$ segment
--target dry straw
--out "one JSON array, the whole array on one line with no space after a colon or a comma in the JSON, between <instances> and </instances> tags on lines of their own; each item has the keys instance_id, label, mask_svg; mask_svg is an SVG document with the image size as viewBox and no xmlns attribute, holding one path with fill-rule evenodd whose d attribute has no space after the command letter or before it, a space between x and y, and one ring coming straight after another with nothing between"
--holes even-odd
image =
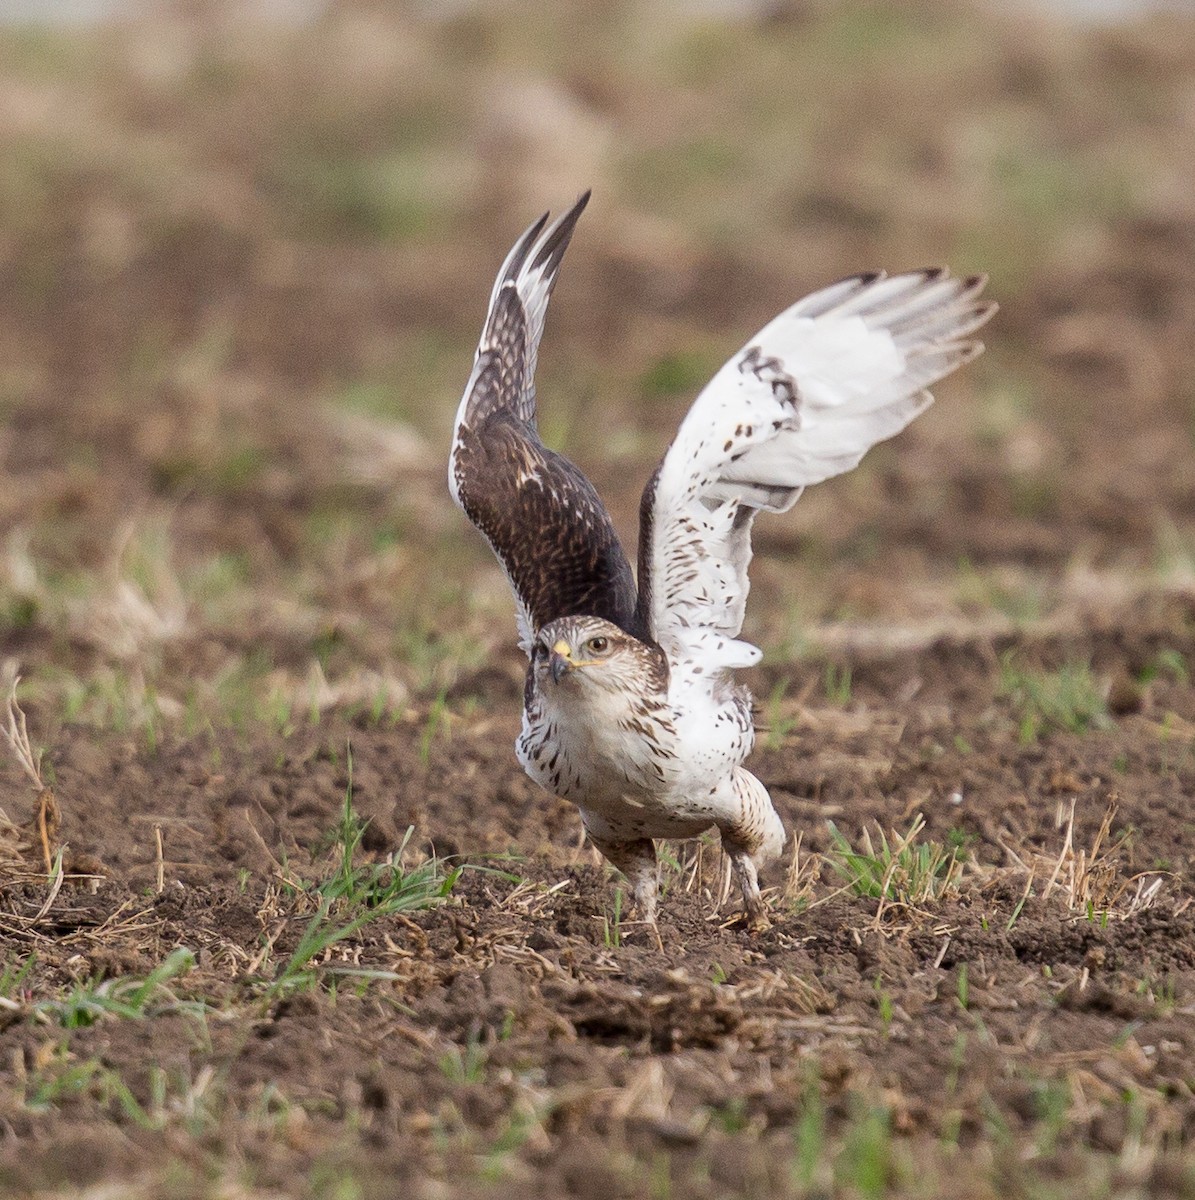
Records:
<instances>
[{"instance_id":1,"label":"dry straw","mask_svg":"<svg viewBox=\"0 0 1195 1200\"><path fill-rule=\"evenodd\" d=\"M26 718L15 697L20 678L14 664L9 662L3 671L8 680L5 689L3 719L0 731L15 761L29 779L37 796L37 808L31 832L16 824L0 809L0 855L11 860L27 861L39 848L46 874L53 873L57 858L61 876L61 857L57 843L60 820L60 812L53 790L44 781L41 770L42 751L34 751L29 736ZM34 841L30 846L30 832Z\"/></svg>"}]
</instances>

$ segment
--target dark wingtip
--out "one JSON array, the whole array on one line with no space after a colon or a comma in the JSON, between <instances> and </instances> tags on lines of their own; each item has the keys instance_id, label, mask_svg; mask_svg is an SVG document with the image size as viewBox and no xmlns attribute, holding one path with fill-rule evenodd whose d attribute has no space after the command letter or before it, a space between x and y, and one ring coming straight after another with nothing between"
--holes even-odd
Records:
<instances>
[{"instance_id":1,"label":"dark wingtip","mask_svg":"<svg viewBox=\"0 0 1195 1200\"><path fill-rule=\"evenodd\" d=\"M532 267L541 267L548 263L550 271L554 274L570 241L577 222L591 197L591 189L586 189L570 209L565 212L555 223L544 238L532 262Z\"/></svg>"}]
</instances>

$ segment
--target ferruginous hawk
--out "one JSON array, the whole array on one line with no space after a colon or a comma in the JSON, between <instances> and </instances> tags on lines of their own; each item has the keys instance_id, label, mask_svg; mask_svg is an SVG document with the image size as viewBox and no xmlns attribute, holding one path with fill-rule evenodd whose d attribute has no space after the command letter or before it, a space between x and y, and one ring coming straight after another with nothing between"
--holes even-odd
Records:
<instances>
[{"instance_id":1,"label":"ferruginous hawk","mask_svg":"<svg viewBox=\"0 0 1195 1200\"><path fill-rule=\"evenodd\" d=\"M783 851L786 832L763 785L742 766L754 743L751 696L731 672L758 662L762 652L739 638L749 586L750 533L757 511L785 512L806 486L850 470L876 442L894 436L933 402L926 388L982 351L972 336L996 308L978 300L984 278L953 279L944 269L858 275L817 291L781 313L725 364L699 394L641 497L637 581L594 486L570 461L544 446L537 433L534 371L548 300L588 192L554 224L544 215L518 239L498 272L473 369L457 414L449 471L451 494L490 543L517 598L519 643L528 656L523 724L515 751L528 774L545 789L576 804L592 844L630 880L640 917L654 922L658 887L655 838L691 838L716 825L740 885L751 926L767 924L756 870Z\"/></svg>"}]
</instances>

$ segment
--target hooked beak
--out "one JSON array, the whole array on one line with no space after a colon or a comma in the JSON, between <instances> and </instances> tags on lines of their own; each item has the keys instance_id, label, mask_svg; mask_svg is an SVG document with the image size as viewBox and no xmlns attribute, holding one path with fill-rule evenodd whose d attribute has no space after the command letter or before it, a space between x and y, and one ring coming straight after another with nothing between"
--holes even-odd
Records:
<instances>
[{"instance_id":1,"label":"hooked beak","mask_svg":"<svg viewBox=\"0 0 1195 1200\"><path fill-rule=\"evenodd\" d=\"M565 641L561 640L553 646L549 662L550 672L554 683L559 684L561 678L574 667L570 657L571 653L569 646Z\"/></svg>"}]
</instances>

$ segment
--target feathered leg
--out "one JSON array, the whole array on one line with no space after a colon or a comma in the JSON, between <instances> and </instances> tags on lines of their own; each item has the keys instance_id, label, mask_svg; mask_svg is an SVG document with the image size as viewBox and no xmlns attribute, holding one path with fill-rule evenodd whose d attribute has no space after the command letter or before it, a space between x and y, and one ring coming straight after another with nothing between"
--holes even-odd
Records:
<instances>
[{"instance_id":1,"label":"feathered leg","mask_svg":"<svg viewBox=\"0 0 1195 1200\"><path fill-rule=\"evenodd\" d=\"M758 932L769 927L770 923L758 884L758 868L777 857L781 852L786 840L785 830L765 788L751 773L740 768L734 772L734 784L740 815L737 822L720 827L723 848L730 858L733 870L742 892L749 930Z\"/></svg>"},{"instance_id":2,"label":"feathered leg","mask_svg":"<svg viewBox=\"0 0 1195 1200\"><path fill-rule=\"evenodd\" d=\"M640 839L627 841L611 840L597 837L590 830L589 838L602 855L624 874L631 885L635 904L641 919L655 925L659 883L657 858L654 843L651 839Z\"/></svg>"},{"instance_id":3,"label":"feathered leg","mask_svg":"<svg viewBox=\"0 0 1195 1200\"><path fill-rule=\"evenodd\" d=\"M734 875L740 886L749 928L752 932L760 932L771 926L759 887L757 864L744 844L735 841L727 831L722 831L722 847L730 858Z\"/></svg>"}]
</instances>

